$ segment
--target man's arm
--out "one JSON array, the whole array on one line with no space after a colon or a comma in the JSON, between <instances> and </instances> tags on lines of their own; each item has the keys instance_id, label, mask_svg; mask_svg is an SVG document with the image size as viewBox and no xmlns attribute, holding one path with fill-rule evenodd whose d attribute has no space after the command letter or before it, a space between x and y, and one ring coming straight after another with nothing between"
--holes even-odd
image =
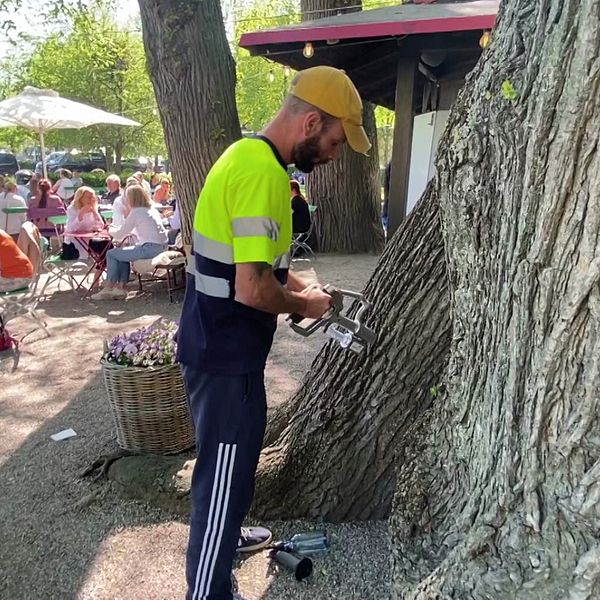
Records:
<instances>
[{"instance_id":1,"label":"man's arm","mask_svg":"<svg viewBox=\"0 0 600 600\"><path fill-rule=\"evenodd\" d=\"M275 277L271 266L267 263L237 263L236 268L236 277L235 281L236 295L235 300L253 308L274 314L289 313L297 313L310 318L319 318L329 309L331 298L326 292L314 287L308 288L306 292L291 291L282 286Z\"/></svg>"},{"instance_id":2,"label":"man's arm","mask_svg":"<svg viewBox=\"0 0 600 600\"><path fill-rule=\"evenodd\" d=\"M286 287L289 291L296 292L301 292L309 285L305 281L293 272L294 271L288 270L288 276L287 280Z\"/></svg>"}]
</instances>

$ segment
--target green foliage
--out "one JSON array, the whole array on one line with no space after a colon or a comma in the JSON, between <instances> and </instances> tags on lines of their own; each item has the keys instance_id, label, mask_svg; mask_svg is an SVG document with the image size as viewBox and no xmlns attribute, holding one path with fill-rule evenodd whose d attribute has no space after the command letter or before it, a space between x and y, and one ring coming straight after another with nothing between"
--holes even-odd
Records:
<instances>
[{"instance_id":1,"label":"green foliage","mask_svg":"<svg viewBox=\"0 0 600 600\"><path fill-rule=\"evenodd\" d=\"M237 86L236 91L238 111L242 128L252 131L257 131L274 116L287 92L292 74L279 64L260 58L251 56L246 50L236 46L235 55L237 70ZM299 21L298 4L292 0L256 0L237 16L237 22L234 40L238 40L243 33L279 26ZM283 15L277 19L269 18L274 15Z\"/></svg>"},{"instance_id":2,"label":"green foliage","mask_svg":"<svg viewBox=\"0 0 600 600\"><path fill-rule=\"evenodd\" d=\"M79 130L55 130L47 135L47 147L86 150L105 147L110 156L113 152L123 155L139 156L165 153L163 136L152 85L146 70L145 54L141 34L121 29L109 14L110 1L94 0L87 9L63 13L62 18L69 18L71 22L60 29L68 31L54 34L36 47L24 66L23 72L18 81L19 88L29 85L44 88L52 88L65 97L134 119L141 123L141 127L96 126Z\"/></svg>"},{"instance_id":3,"label":"green foliage","mask_svg":"<svg viewBox=\"0 0 600 600\"><path fill-rule=\"evenodd\" d=\"M378 140L379 162L381 168L385 168L391 158L393 143L393 131L395 116L394 112L382 106L375 107L375 116Z\"/></svg>"},{"instance_id":4,"label":"green foliage","mask_svg":"<svg viewBox=\"0 0 600 600\"><path fill-rule=\"evenodd\" d=\"M513 101L518 98L518 94L510 80L504 80L501 87L501 92L504 98L508 100Z\"/></svg>"}]
</instances>

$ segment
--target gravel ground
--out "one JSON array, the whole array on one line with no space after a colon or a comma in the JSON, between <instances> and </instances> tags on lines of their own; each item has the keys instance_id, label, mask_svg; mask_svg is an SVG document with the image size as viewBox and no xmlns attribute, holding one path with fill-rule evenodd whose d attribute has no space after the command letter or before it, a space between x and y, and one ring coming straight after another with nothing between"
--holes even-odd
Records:
<instances>
[{"instance_id":1,"label":"gravel ground","mask_svg":"<svg viewBox=\"0 0 600 600\"><path fill-rule=\"evenodd\" d=\"M160 316L177 318L180 306L170 304L160 283L140 295L132 292L127 301L96 303L81 299L69 292L57 291L41 305L52 336L46 340L40 330L27 335L16 371L11 356L0 356L0 425L0 487L4 495L0 508L0 598L4 600L78 599L111 600L167 600L184 598L184 560L188 525L165 512L119 497L109 482L93 483L79 475L98 456L116 449L98 363L104 338L150 323ZM237 565L236 574L241 592L250 600L310 599L388 599L389 552L386 522L350 524L326 525L333 544L329 557L315 563L315 573L308 582L296 582L290 573L273 568L266 553L253 555ZM267 385L270 407L282 402L295 390L325 339L320 335L305 340L284 326L279 329L267 369ZM360 290L376 265L376 256L320 256L314 265L320 281ZM278 523L268 524L278 538L316 527L315 523ZM64 442L52 442L50 435L70 426L78 436ZM21 337L33 328L27 321L16 319L10 322L11 331ZM300 260L295 264L309 280L317 277L310 264Z\"/></svg>"}]
</instances>

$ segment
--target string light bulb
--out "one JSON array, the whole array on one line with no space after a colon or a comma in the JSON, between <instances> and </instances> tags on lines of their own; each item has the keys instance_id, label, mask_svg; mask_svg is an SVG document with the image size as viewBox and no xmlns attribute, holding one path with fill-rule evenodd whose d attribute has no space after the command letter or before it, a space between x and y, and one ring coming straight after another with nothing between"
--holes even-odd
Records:
<instances>
[{"instance_id":1,"label":"string light bulb","mask_svg":"<svg viewBox=\"0 0 600 600\"><path fill-rule=\"evenodd\" d=\"M303 51L303 56L308 59L312 58L314 54L314 48L311 42L306 42Z\"/></svg>"},{"instance_id":2,"label":"string light bulb","mask_svg":"<svg viewBox=\"0 0 600 600\"><path fill-rule=\"evenodd\" d=\"M286 78L290 76L291 74L291 70L289 66L285 65L283 69L284 75Z\"/></svg>"},{"instance_id":3,"label":"string light bulb","mask_svg":"<svg viewBox=\"0 0 600 600\"><path fill-rule=\"evenodd\" d=\"M484 30L482 35L479 41L479 44L482 49L486 49L489 45L491 41L491 31L489 30Z\"/></svg>"},{"instance_id":4,"label":"string light bulb","mask_svg":"<svg viewBox=\"0 0 600 600\"><path fill-rule=\"evenodd\" d=\"M273 71L270 71L268 75L268 79L270 83L273 83L275 79L275 77Z\"/></svg>"}]
</instances>

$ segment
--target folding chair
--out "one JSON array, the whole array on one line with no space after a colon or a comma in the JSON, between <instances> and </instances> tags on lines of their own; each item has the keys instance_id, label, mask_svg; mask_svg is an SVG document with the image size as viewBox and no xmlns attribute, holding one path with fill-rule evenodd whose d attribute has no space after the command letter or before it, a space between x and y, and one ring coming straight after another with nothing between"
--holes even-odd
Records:
<instances>
[{"instance_id":1,"label":"folding chair","mask_svg":"<svg viewBox=\"0 0 600 600\"><path fill-rule=\"evenodd\" d=\"M315 226L315 214L317 209L317 205L309 205L310 215L310 226L308 231L302 233L294 234L292 238L292 242L290 252L290 257L293 259L298 252L302 250L308 255L311 255L316 261L316 254L308 243L314 232Z\"/></svg>"},{"instance_id":2,"label":"folding chair","mask_svg":"<svg viewBox=\"0 0 600 600\"><path fill-rule=\"evenodd\" d=\"M58 236L58 230L54 224L50 222L50 217L63 216L65 217L65 224L66 222L66 209L62 207L45 208L29 207L27 211L28 220L32 222L38 229L41 235L50 239L51 236L56 235Z\"/></svg>"},{"instance_id":3,"label":"folding chair","mask_svg":"<svg viewBox=\"0 0 600 600\"><path fill-rule=\"evenodd\" d=\"M72 291L79 289L81 283L76 280L75 275L82 276L83 280L87 276L89 269L87 262L80 260L63 260L60 255L64 236L64 227L67 218L65 214L48 214L46 216L49 222L53 224L54 230L53 232L57 239L59 244L58 253L48 253L44 261L44 268L48 275L43 288L43 293L49 285L56 282L59 292L61 282L65 282ZM52 210L56 213L57 209L34 209L37 211Z\"/></svg>"},{"instance_id":4,"label":"folding chair","mask_svg":"<svg viewBox=\"0 0 600 600\"><path fill-rule=\"evenodd\" d=\"M41 296L39 286L41 273L43 266L47 240L39 235L39 231L33 223L27 221L22 226L21 230L29 239L31 248L37 248L37 256L30 256L34 270L32 280L28 287L8 292L0 293L0 309L6 322L13 318L21 316L27 318L43 329L47 336L50 336L45 322L36 309Z\"/></svg>"}]
</instances>

